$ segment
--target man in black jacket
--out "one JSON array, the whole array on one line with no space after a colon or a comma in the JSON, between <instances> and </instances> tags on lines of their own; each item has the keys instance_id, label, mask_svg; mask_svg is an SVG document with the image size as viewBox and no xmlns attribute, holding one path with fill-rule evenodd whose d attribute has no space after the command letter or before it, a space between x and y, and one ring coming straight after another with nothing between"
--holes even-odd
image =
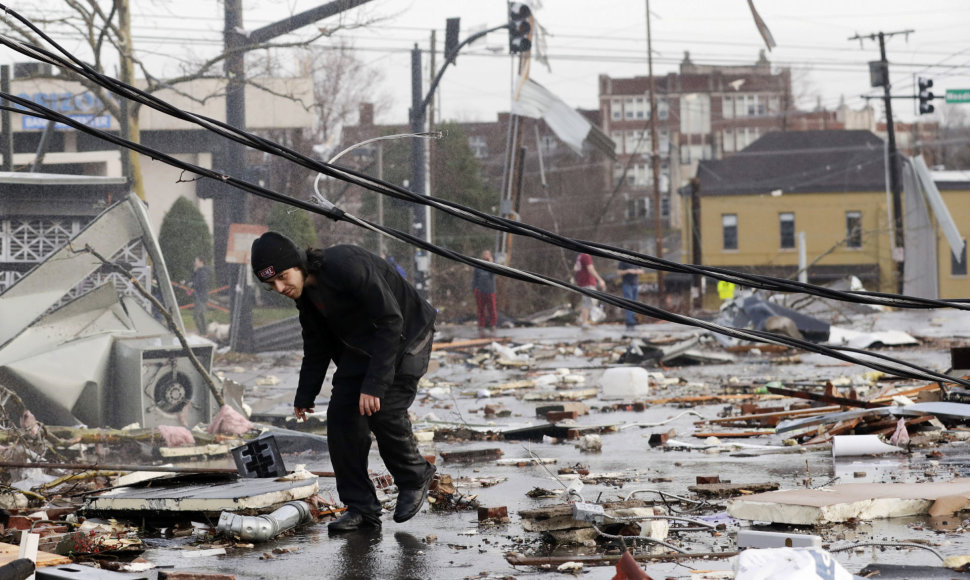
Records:
<instances>
[{"instance_id":1,"label":"man in black jacket","mask_svg":"<svg viewBox=\"0 0 970 580\"><path fill-rule=\"evenodd\" d=\"M275 232L267 232L252 243L251 260L255 275L272 290L295 300L303 332L304 354L293 412L302 421L315 405L331 360L336 365L327 412L328 446L341 502L348 508L344 515L328 525L331 532L344 532L366 527L380 527L381 507L367 468L372 432L376 438L380 454L399 491L394 520L400 523L413 517L424 503L436 469L419 453L407 411L415 397L419 378L428 370L436 310L382 258L356 246L340 245L324 249L299 250L291 240Z\"/></svg>"}]
</instances>

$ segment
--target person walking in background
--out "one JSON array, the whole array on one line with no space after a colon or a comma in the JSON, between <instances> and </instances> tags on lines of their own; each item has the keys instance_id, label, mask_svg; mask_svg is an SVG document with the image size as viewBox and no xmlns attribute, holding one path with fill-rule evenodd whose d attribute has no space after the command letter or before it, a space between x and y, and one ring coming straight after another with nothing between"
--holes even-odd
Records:
<instances>
[{"instance_id":1,"label":"person walking in background","mask_svg":"<svg viewBox=\"0 0 970 580\"><path fill-rule=\"evenodd\" d=\"M722 304L722 306L734 298L736 286L734 283L720 279L717 284L717 291Z\"/></svg>"},{"instance_id":2,"label":"person walking in background","mask_svg":"<svg viewBox=\"0 0 970 580\"><path fill-rule=\"evenodd\" d=\"M476 268L473 274L473 292L475 296L477 308L477 317L479 333L483 334L489 331L493 332L497 325L497 308L495 290L495 273ZM494 262L490 250L484 250L481 254L481 259L490 262Z\"/></svg>"},{"instance_id":3,"label":"person walking in background","mask_svg":"<svg viewBox=\"0 0 970 580\"><path fill-rule=\"evenodd\" d=\"M576 285L582 288L594 289L598 288L605 291L606 287L606 283L598 273L595 268L592 257L586 253L580 253L577 257L574 267L574 276L576 281ZM597 301L589 296L583 295L582 297L580 315L580 323L583 328L589 326L591 319L591 311L596 305Z\"/></svg>"},{"instance_id":4,"label":"person walking in background","mask_svg":"<svg viewBox=\"0 0 970 580\"><path fill-rule=\"evenodd\" d=\"M621 279L621 288L623 297L628 300L636 301L638 297L639 274L643 273L643 269L639 267L624 261L619 261L617 272ZM636 313L630 310L625 310L625 322L627 330L631 330L636 326L637 322Z\"/></svg>"},{"instance_id":5,"label":"person walking in background","mask_svg":"<svg viewBox=\"0 0 970 580\"><path fill-rule=\"evenodd\" d=\"M194 264L194 269L191 281L192 293L194 299L193 308L193 319L196 327L199 334L203 336L207 335L207 301L211 286L211 273L202 257L195 257Z\"/></svg>"},{"instance_id":6,"label":"person walking in background","mask_svg":"<svg viewBox=\"0 0 970 580\"><path fill-rule=\"evenodd\" d=\"M252 243L251 264L256 277L270 289L295 301L303 334L303 358L294 403L294 415L303 422L312 411L332 360L336 365L327 411L327 440L338 496L347 509L341 517L327 525L331 533L349 532L364 528L380 529L382 508L367 467L373 432L380 455L399 490L393 520L400 523L412 518L425 503L436 469L420 454L407 411L416 396L418 380L428 369L437 311L380 256L353 245L338 245L323 249L300 250L289 238L270 230Z\"/></svg>"}]
</instances>

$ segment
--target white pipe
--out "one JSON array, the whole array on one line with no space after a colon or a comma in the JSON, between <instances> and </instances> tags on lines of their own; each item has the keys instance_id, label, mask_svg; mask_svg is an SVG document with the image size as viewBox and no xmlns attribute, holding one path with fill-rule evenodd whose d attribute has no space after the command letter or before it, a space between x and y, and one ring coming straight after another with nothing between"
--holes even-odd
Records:
<instances>
[{"instance_id":1,"label":"white pipe","mask_svg":"<svg viewBox=\"0 0 970 580\"><path fill-rule=\"evenodd\" d=\"M877 435L838 435L833 437L832 444L832 457L838 457L868 455L872 455L901 452L906 451L899 447L887 444L882 442Z\"/></svg>"},{"instance_id":2,"label":"white pipe","mask_svg":"<svg viewBox=\"0 0 970 580\"><path fill-rule=\"evenodd\" d=\"M222 512L217 527L217 531L245 541L262 542L269 540L282 532L309 521L311 516L310 509L307 503L300 501L290 501L269 515L245 516L229 512Z\"/></svg>"},{"instance_id":3,"label":"white pipe","mask_svg":"<svg viewBox=\"0 0 970 580\"><path fill-rule=\"evenodd\" d=\"M797 236L798 246L798 264L799 268L798 277L799 282L806 283L808 282L807 263L807 258L806 235L804 231L800 231Z\"/></svg>"}]
</instances>

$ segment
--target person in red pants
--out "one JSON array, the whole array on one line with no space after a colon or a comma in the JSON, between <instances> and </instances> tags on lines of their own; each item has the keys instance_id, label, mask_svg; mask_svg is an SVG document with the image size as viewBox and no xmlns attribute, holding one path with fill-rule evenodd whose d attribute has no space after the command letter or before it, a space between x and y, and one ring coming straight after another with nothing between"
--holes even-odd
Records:
<instances>
[{"instance_id":1,"label":"person in red pants","mask_svg":"<svg viewBox=\"0 0 970 580\"><path fill-rule=\"evenodd\" d=\"M497 325L497 308L495 292L495 273L476 268L473 277L473 290L476 300L479 333L493 332ZM494 262L490 250L484 250L481 254L481 259L490 262Z\"/></svg>"}]
</instances>

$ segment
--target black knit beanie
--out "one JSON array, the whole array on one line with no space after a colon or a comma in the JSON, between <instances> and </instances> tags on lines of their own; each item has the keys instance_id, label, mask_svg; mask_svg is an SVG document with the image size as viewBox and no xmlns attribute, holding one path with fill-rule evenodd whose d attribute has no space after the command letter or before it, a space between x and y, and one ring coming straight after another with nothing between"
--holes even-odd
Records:
<instances>
[{"instance_id":1,"label":"black knit beanie","mask_svg":"<svg viewBox=\"0 0 970 580\"><path fill-rule=\"evenodd\" d=\"M251 248L251 263L253 271L259 280L263 282L290 268L303 266L304 262L303 254L292 240L281 234L270 231L265 233L254 241Z\"/></svg>"}]
</instances>

